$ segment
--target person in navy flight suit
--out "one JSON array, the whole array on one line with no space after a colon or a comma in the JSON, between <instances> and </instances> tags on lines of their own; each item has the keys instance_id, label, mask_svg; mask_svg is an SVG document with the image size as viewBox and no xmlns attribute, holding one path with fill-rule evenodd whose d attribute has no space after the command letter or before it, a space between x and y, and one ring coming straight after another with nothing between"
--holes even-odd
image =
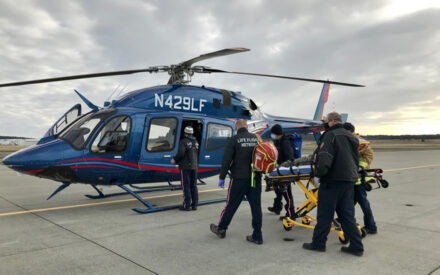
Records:
<instances>
[{"instance_id":1,"label":"person in navy flight suit","mask_svg":"<svg viewBox=\"0 0 440 275\"><path fill-rule=\"evenodd\" d=\"M323 252L326 250L326 242L334 217L335 211L337 211L345 237L350 241L349 247L341 247L342 252L351 254L357 256L362 256L364 251L361 235L357 227L354 212L354 185L358 178L359 150L358 152L359 140L343 128L341 114L334 112L330 112L325 119L325 126L326 130L320 139L320 145L316 151L315 168L315 175L320 179L320 183L318 195L317 222L313 234L312 242L303 244L304 249Z\"/></svg>"},{"instance_id":2,"label":"person in navy flight suit","mask_svg":"<svg viewBox=\"0 0 440 275\"><path fill-rule=\"evenodd\" d=\"M279 153L277 161L278 165L279 165L287 161L290 161L294 159L294 153L292 145L289 136L283 134L283 130L280 124L274 124L271 129L271 138ZM289 184L286 190L281 190L277 188L273 188L276 196L272 207L268 207L269 211L279 215L283 207L282 200L284 196L286 203L284 207L286 211L285 217L295 218L295 210L293 197L291 188L291 184Z\"/></svg>"},{"instance_id":3,"label":"person in navy flight suit","mask_svg":"<svg viewBox=\"0 0 440 275\"><path fill-rule=\"evenodd\" d=\"M186 211L193 210L197 210L198 201L197 178L198 159L198 155L199 145L196 139L193 135L194 131L191 126L187 126L184 130L184 138L180 142L177 155L171 160L172 165L173 164L177 163L181 172L181 181L183 193L183 205L178 209Z\"/></svg>"},{"instance_id":4,"label":"person in navy flight suit","mask_svg":"<svg viewBox=\"0 0 440 275\"><path fill-rule=\"evenodd\" d=\"M218 186L224 188L225 177L230 169L231 175L231 179L229 187L226 205L221 215L218 225L214 224L210 224L210 230L220 238L224 238L229 225L236 211L245 197L246 197L250 205L252 216L252 220L253 234L246 237L246 240L259 245L263 243L262 233L261 229L262 225L261 192L261 173L255 173L254 180L254 184L252 184L252 170L251 165L253 156L253 152L258 142L258 137L254 134L248 132L247 127L247 122L243 119L239 119L236 123L235 127L237 134L230 139L224 151Z\"/></svg>"}]
</instances>

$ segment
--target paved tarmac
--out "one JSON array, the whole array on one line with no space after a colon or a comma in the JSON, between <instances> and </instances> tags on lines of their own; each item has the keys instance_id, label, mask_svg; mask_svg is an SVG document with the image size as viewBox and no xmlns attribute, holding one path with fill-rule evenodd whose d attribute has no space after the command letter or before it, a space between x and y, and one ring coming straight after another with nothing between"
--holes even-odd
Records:
<instances>
[{"instance_id":1,"label":"paved tarmac","mask_svg":"<svg viewBox=\"0 0 440 275\"><path fill-rule=\"evenodd\" d=\"M285 231L277 215L268 213L267 208L271 204L275 194L262 192L264 245L259 246L245 241L245 236L251 233L250 207L244 201L235 216L225 239L219 239L209 231L209 224L217 222L225 203L202 206L196 211L182 212L177 210L141 215L131 211L132 207L141 207L140 203L126 195L98 200L91 200L82 195L95 192L91 187L84 185L73 185L46 202L47 197L58 185L54 182L17 173L0 165L0 274L193 274L440 274L440 184L438 174L440 170L440 151L421 151L401 152L378 152L373 166L385 169L384 177L390 182L390 188L371 191L369 197L379 230L379 234L367 236L364 240L365 252L363 257L341 254L337 233L329 233L326 254L302 250L302 243L311 241L312 230L295 227L290 232ZM181 203L181 191L146 193L151 202L160 206ZM216 177L207 180L208 185L200 188L202 200L226 197L227 190L216 191ZM304 194L298 187L293 186L294 195L297 206L304 201ZM357 219L362 225L362 213L357 206ZM120 190L112 187L103 189L106 193ZM282 239L293 237L294 241L287 242ZM19 212L31 209L37 212Z\"/></svg>"}]
</instances>

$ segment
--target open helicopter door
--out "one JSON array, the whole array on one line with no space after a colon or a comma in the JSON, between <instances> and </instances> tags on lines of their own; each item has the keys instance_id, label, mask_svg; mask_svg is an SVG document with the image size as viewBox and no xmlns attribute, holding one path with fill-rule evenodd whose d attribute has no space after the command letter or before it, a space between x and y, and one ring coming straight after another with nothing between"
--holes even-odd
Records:
<instances>
[{"instance_id":1,"label":"open helicopter door","mask_svg":"<svg viewBox=\"0 0 440 275\"><path fill-rule=\"evenodd\" d=\"M76 104L71 108L62 116L57 120L55 124L51 126L44 136L44 137L39 140L37 144L41 144L46 143L56 138L58 135L60 133L74 122L80 115L81 117L81 104Z\"/></svg>"},{"instance_id":2,"label":"open helicopter door","mask_svg":"<svg viewBox=\"0 0 440 275\"><path fill-rule=\"evenodd\" d=\"M139 161L139 168L145 171L155 181L170 181L180 179L180 172L175 164L171 164L171 160L177 153L181 129L182 116L179 114L165 114L151 114L147 115L145 122L142 146Z\"/></svg>"}]
</instances>

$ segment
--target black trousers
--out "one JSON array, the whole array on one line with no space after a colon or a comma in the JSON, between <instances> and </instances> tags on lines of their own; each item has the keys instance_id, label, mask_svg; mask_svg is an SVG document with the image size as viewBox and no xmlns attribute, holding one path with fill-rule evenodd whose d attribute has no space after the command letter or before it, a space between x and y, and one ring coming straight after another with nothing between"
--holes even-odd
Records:
<instances>
[{"instance_id":1,"label":"black trousers","mask_svg":"<svg viewBox=\"0 0 440 275\"><path fill-rule=\"evenodd\" d=\"M291 186L290 182L285 192L275 188L274 191L276 195L275 199L274 200L273 207L275 212L280 212L282 209L282 200L283 196L286 202L286 203L284 207L286 211L286 216L292 217L295 212L294 203L291 187Z\"/></svg>"},{"instance_id":2,"label":"black trousers","mask_svg":"<svg viewBox=\"0 0 440 275\"><path fill-rule=\"evenodd\" d=\"M359 203L364 215L364 224L366 228L373 231L377 231L377 228L369 202L367 198L367 193L363 185L355 185L354 190L354 204Z\"/></svg>"},{"instance_id":3,"label":"black trousers","mask_svg":"<svg viewBox=\"0 0 440 275\"><path fill-rule=\"evenodd\" d=\"M317 248L325 248L328 234L330 230L332 222L334 218L335 211L337 211L345 237L350 240L350 247L354 250L359 251L363 251L363 247L361 235L357 227L354 214L354 206L353 202L354 198L354 182L335 182L321 182L318 193L317 223L314 230L312 245Z\"/></svg>"},{"instance_id":4,"label":"black trousers","mask_svg":"<svg viewBox=\"0 0 440 275\"><path fill-rule=\"evenodd\" d=\"M250 205L252 216L252 222L253 232L252 236L254 240L262 240L262 233L261 229L262 225L261 193L261 177L257 176L255 178L255 187L251 187L251 179L232 179L229 186L227 201L226 205L221 215L220 220L218 225L219 229L227 230L228 227L236 211L245 197L245 195Z\"/></svg>"},{"instance_id":5,"label":"black trousers","mask_svg":"<svg viewBox=\"0 0 440 275\"><path fill-rule=\"evenodd\" d=\"M181 172L181 181L183 193L183 207L188 209L188 208L197 206L198 204L198 200L197 179L197 170L186 169L182 169Z\"/></svg>"}]
</instances>

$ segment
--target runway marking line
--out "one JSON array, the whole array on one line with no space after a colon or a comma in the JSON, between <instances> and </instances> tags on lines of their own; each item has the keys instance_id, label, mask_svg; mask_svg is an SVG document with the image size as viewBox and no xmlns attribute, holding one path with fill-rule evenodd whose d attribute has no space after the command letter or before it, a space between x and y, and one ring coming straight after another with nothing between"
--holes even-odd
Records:
<instances>
[{"instance_id":1,"label":"runway marking line","mask_svg":"<svg viewBox=\"0 0 440 275\"><path fill-rule=\"evenodd\" d=\"M126 202L133 201L137 201L137 199L135 198L131 198L129 199L125 199L108 201L91 203L82 204L74 205L62 206L49 208L37 209L18 211L12 212L0 213L0 217L3 216L7 216L23 214L43 212L58 210L65 209L77 208L91 206L111 204ZM174 194L160 195L155 196L143 197L142 198L147 200L148 199L162 198L169 197L180 196L183 194L179 193ZM205 190L204 190L197 192L200 193L204 193L225 190L220 188Z\"/></svg>"},{"instance_id":2,"label":"runway marking line","mask_svg":"<svg viewBox=\"0 0 440 275\"><path fill-rule=\"evenodd\" d=\"M90 203L73 205L54 207L50 208L36 209L19 211L0 213L0 217L32 213L45 212L57 210L77 208L92 206L120 203L134 201L138 201L134 197L129 199L113 200L109 201ZM384 172L388 172L405 170L418 169L423 168L436 167L440 166L440 164L432 164L430 165L418 166L402 168L398 168L383 170ZM174 194L160 195L155 196L143 197L143 199L149 200L147 199L163 198L168 197L181 196L181 193ZM212 189L199 191L199 193L205 193L219 191L226 189L214 188L216 189Z\"/></svg>"},{"instance_id":3,"label":"runway marking line","mask_svg":"<svg viewBox=\"0 0 440 275\"><path fill-rule=\"evenodd\" d=\"M407 170L423 168L436 167L440 166L440 164L432 164L430 165L418 166L402 168L398 168L383 170L385 172L399 171L403 170Z\"/></svg>"}]
</instances>

